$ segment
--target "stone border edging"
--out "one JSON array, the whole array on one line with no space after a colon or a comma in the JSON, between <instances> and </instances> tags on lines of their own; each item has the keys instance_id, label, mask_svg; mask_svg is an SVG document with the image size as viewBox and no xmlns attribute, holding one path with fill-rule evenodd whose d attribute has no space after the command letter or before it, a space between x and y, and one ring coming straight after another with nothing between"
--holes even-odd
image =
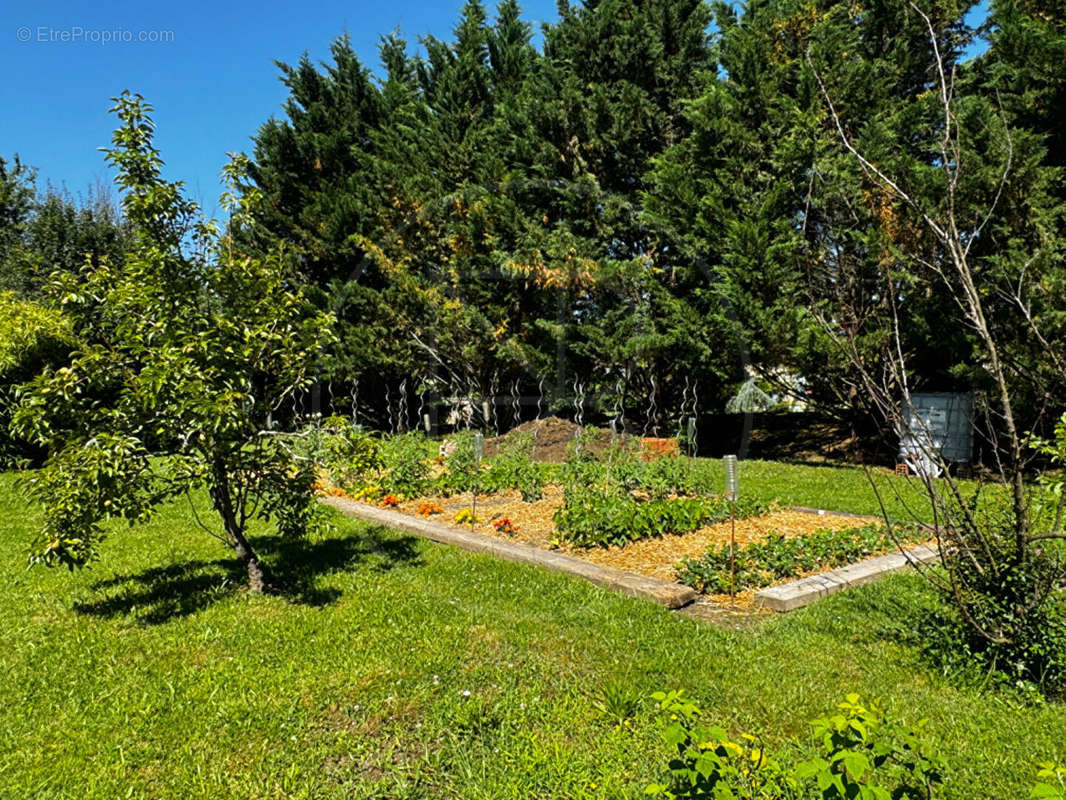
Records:
<instances>
[{"instance_id":1,"label":"stone border edging","mask_svg":"<svg viewBox=\"0 0 1066 800\"><path fill-rule=\"evenodd\" d=\"M699 595L694 589L675 583L592 563L560 553L544 550L528 544L503 540L483 534L460 530L438 523L339 497L326 497L320 501L349 516L403 530L439 543L448 544L473 552L490 554L507 560L540 566L553 571L577 576L600 586L628 596L651 600L670 609L680 608L693 602Z\"/></svg>"},{"instance_id":2,"label":"stone border edging","mask_svg":"<svg viewBox=\"0 0 1066 800\"><path fill-rule=\"evenodd\" d=\"M886 575L897 572L916 564L926 564L940 559L937 550L925 545L920 545L910 550L872 558L823 573L776 586L756 592L755 605L778 611L789 611L811 604L819 599L842 589L872 582Z\"/></svg>"}]
</instances>

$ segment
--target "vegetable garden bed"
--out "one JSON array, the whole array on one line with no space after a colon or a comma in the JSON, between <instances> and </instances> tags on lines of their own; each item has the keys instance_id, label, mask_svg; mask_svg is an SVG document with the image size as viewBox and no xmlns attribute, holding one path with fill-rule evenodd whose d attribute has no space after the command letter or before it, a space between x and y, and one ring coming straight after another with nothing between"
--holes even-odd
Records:
<instances>
[{"instance_id":1,"label":"vegetable garden bed","mask_svg":"<svg viewBox=\"0 0 1066 800\"><path fill-rule=\"evenodd\" d=\"M677 448L652 448L650 444L676 444L676 440L641 440L630 437L613 438L593 429L581 430L568 444L565 462L547 465L535 459L539 446L535 434L519 429L493 442L493 457L484 462L480 438L467 431L438 443L416 433L379 437L353 428L343 420L331 420L323 427L320 450L311 456L322 466L320 491L433 523L429 526L402 524L444 541L560 568L578 575L597 574L606 586L624 573L626 585L652 580L671 595L693 597L692 589L719 600L734 592L739 606L753 606L758 590L898 550L899 542L915 543L922 538L918 527L897 528L890 534L878 521L853 515L784 508L767 498L741 495L735 503L715 491L717 482L706 463L677 455ZM401 521L404 517L378 514L376 521ZM491 546L492 540L510 541L514 547ZM449 529L476 535L463 538L448 534ZM553 554L555 558L539 558L540 552Z\"/></svg>"},{"instance_id":2,"label":"vegetable garden bed","mask_svg":"<svg viewBox=\"0 0 1066 800\"><path fill-rule=\"evenodd\" d=\"M476 522L469 521L475 497L469 492L449 496L429 495L374 504L413 517L426 519L456 530L468 531L507 541L524 543L546 551L559 552L591 563L665 581L684 582L719 602L729 602L720 558L729 552L731 522L716 522L688 532L641 539L619 545L583 547L563 540L559 535L553 518L563 505L563 487L547 485L540 500L525 502L518 491L509 490L476 497ZM739 580L735 603L747 607L754 606L758 589L821 573L832 568L896 550L888 538L882 538L880 547L873 544L875 532L884 532L881 525L851 515L788 509L775 509L736 520L735 529ZM777 553L797 568L789 570L786 565L778 565L753 581L753 572L759 571L744 554L755 551L762 553L763 563ZM707 560L708 551L719 555L718 561L707 568L719 578L717 584L699 580L697 565ZM819 542L821 553L804 556L817 563L806 569L796 551L813 542ZM853 542L860 531L867 542Z\"/></svg>"}]
</instances>

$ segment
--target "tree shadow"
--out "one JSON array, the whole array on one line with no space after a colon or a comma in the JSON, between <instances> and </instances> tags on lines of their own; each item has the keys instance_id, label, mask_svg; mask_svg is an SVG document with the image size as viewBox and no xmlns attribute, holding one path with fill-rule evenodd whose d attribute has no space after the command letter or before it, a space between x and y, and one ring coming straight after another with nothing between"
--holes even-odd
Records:
<instances>
[{"instance_id":1,"label":"tree shadow","mask_svg":"<svg viewBox=\"0 0 1066 800\"><path fill-rule=\"evenodd\" d=\"M343 593L337 587L323 585L323 578L339 572L360 571L386 572L398 566L418 566L422 564L415 536L400 536L381 527L368 529L359 536L340 536L317 540L271 536L256 537L252 543L271 571L276 593L293 603L321 607L335 602ZM93 600L75 602L76 613L105 618L131 616L143 624L159 624L197 612L244 590L247 574L236 558L223 558L212 560L193 560L147 569L94 582L90 589L105 596Z\"/></svg>"}]
</instances>

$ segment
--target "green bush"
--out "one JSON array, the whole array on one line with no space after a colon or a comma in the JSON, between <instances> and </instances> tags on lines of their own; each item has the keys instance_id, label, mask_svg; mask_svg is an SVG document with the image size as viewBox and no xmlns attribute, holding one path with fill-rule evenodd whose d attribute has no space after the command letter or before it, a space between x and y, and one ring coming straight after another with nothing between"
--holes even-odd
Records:
<instances>
[{"instance_id":1,"label":"green bush","mask_svg":"<svg viewBox=\"0 0 1066 800\"><path fill-rule=\"evenodd\" d=\"M930 612L919 624L919 635L925 655L952 672L1045 695L1062 696L1066 691L1066 552L1062 538L1066 492L1066 413L1057 422L1052 440L1032 438L1027 443L1058 469L1043 472L1030 498L1030 506L1020 511L1002 495L991 492L980 505L975 498L957 518L972 522L952 528L950 517L945 525L948 542L958 543L943 563L947 579L941 582L943 606Z\"/></svg>"},{"instance_id":2,"label":"green bush","mask_svg":"<svg viewBox=\"0 0 1066 800\"><path fill-rule=\"evenodd\" d=\"M874 553L892 549L897 541L911 542L921 540L920 530L915 526L894 526L895 539L879 523L837 530L821 529L804 536L786 537L778 533L771 533L764 540L736 549L735 560L736 573L735 590L764 587L778 581L798 576L804 573L853 563ZM698 559L684 559L678 567L678 580L702 592L725 593L731 589L731 549L729 544L709 547L705 555Z\"/></svg>"},{"instance_id":3,"label":"green bush","mask_svg":"<svg viewBox=\"0 0 1066 800\"><path fill-rule=\"evenodd\" d=\"M380 453L384 466L380 486L383 492L411 498L425 494L431 485L429 460L431 444L426 436L418 430L406 433L393 435L383 440Z\"/></svg>"},{"instance_id":4,"label":"green bush","mask_svg":"<svg viewBox=\"0 0 1066 800\"><path fill-rule=\"evenodd\" d=\"M323 420L321 424L308 430L304 440L307 444L308 451L306 457L312 459L317 466L327 472L332 484L350 493L380 481L380 474L385 465L380 439L352 423L347 417L332 416Z\"/></svg>"},{"instance_id":5,"label":"green bush","mask_svg":"<svg viewBox=\"0 0 1066 800\"><path fill-rule=\"evenodd\" d=\"M74 337L68 320L59 312L28 301L20 300L11 292L0 292L0 466L10 466L28 461L39 461L45 454L11 433L9 427L17 399L18 386L27 382L47 368L57 368L66 363L74 346Z\"/></svg>"},{"instance_id":6,"label":"green bush","mask_svg":"<svg viewBox=\"0 0 1066 800\"><path fill-rule=\"evenodd\" d=\"M499 453L492 462L490 470L484 478L487 491L496 491L511 489L519 491L524 502L531 502L541 499L545 482L543 472L537 463L533 461L534 439L530 433L514 432L504 440Z\"/></svg>"},{"instance_id":7,"label":"green bush","mask_svg":"<svg viewBox=\"0 0 1066 800\"><path fill-rule=\"evenodd\" d=\"M943 762L921 738L923 723L911 727L889 718L876 703L864 703L858 695L849 695L839 706L840 713L811 722L820 753L789 768L768 756L757 737L745 733L735 740L721 727L700 724L700 709L678 690L651 695L669 721L662 738L676 751L669 765L669 783L651 783L645 794L674 800L791 800L801 798L888 800L895 798L930 798L943 780Z\"/></svg>"},{"instance_id":8,"label":"green bush","mask_svg":"<svg viewBox=\"0 0 1066 800\"><path fill-rule=\"evenodd\" d=\"M915 627L916 640L925 659L960 682L976 685L993 684L1005 689L1020 691L1038 701L1044 696L1061 697L1066 691L1066 600L1061 595L1053 601L1046 603L1036 612L1029 610L1023 615L1000 599L986 595L985 601L975 608L982 612L975 621L980 626L1007 625L1011 626L1011 636L1001 641L991 641L975 633L972 625L959 618L958 608L946 602L923 614ZM1002 577L1008 582L1025 580L1026 570L1016 569ZM987 616L999 608L999 617Z\"/></svg>"}]
</instances>

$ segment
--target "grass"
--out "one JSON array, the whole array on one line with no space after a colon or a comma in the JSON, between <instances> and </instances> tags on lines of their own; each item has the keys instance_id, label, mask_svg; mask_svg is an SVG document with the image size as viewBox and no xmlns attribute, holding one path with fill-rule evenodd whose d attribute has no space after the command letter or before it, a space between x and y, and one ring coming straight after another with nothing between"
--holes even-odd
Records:
<instances>
[{"instance_id":1,"label":"grass","mask_svg":"<svg viewBox=\"0 0 1066 800\"><path fill-rule=\"evenodd\" d=\"M775 502L787 506L801 506L843 512L880 516L885 510L892 519L929 521L928 499L920 480L914 476L898 476L883 467L872 467L867 471L857 467L826 465L808 466L769 461L745 460L739 463L738 482L740 495L765 503ZM725 474L723 460L696 458L693 467L703 478L702 483L719 491L725 491ZM543 465L549 480L558 480L560 471L556 465ZM979 485L974 480L959 480L963 492L974 492ZM999 488L985 487L985 497L993 496Z\"/></svg>"},{"instance_id":2,"label":"grass","mask_svg":"<svg viewBox=\"0 0 1066 800\"><path fill-rule=\"evenodd\" d=\"M929 718L929 733L951 765L943 798L1027 797L1037 761L1063 757L1066 712L1060 704L1028 708L1013 698L960 687L922 665L905 632L908 616L930 601L918 581L904 576L839 595L744 631L723 631L567 577L463 552L336 517L334 533L302 544L285 544L258 530L257 542L288 580L288 596L258 597L243 593L226 550L195 527L187 506L167 507L149 527L116 530L92 569L74 573L25 568L25 549L37 522L10 475L0 476L0 505L5 521L0 550L0 798L464 798L634 798L663 773L668 753L648 702L641 703L630 727L617 727L612 710L660 688L685 688L727 729L760 731L778 751L809 743L808 720L829 711L847 690L882 698L907 721ZM795 490L793 502L824 506L839 478ZM748 463L743 474L751 491L778 468Z\"/></svg>"},{"instance_id":3,"label":"grass","mask_svg":"<svg viewBox=\"0 0 1066 800\"><path fill-rule=\"evenodd\" d=\"M872 467L867 471L854 467L834 466L803 466L776 462L751 460L739 464L740 491L749 493L764 502L777 501L784 505L819 508L827 510L881 516L883 508L894 519L928 521L928 503L920 478L897 476L883 468ZM973 491L977 484L972 481L959 481L965 490ZM724 468L719 461L717 465L724 484Z\"/></svg>"}]
</instances>

